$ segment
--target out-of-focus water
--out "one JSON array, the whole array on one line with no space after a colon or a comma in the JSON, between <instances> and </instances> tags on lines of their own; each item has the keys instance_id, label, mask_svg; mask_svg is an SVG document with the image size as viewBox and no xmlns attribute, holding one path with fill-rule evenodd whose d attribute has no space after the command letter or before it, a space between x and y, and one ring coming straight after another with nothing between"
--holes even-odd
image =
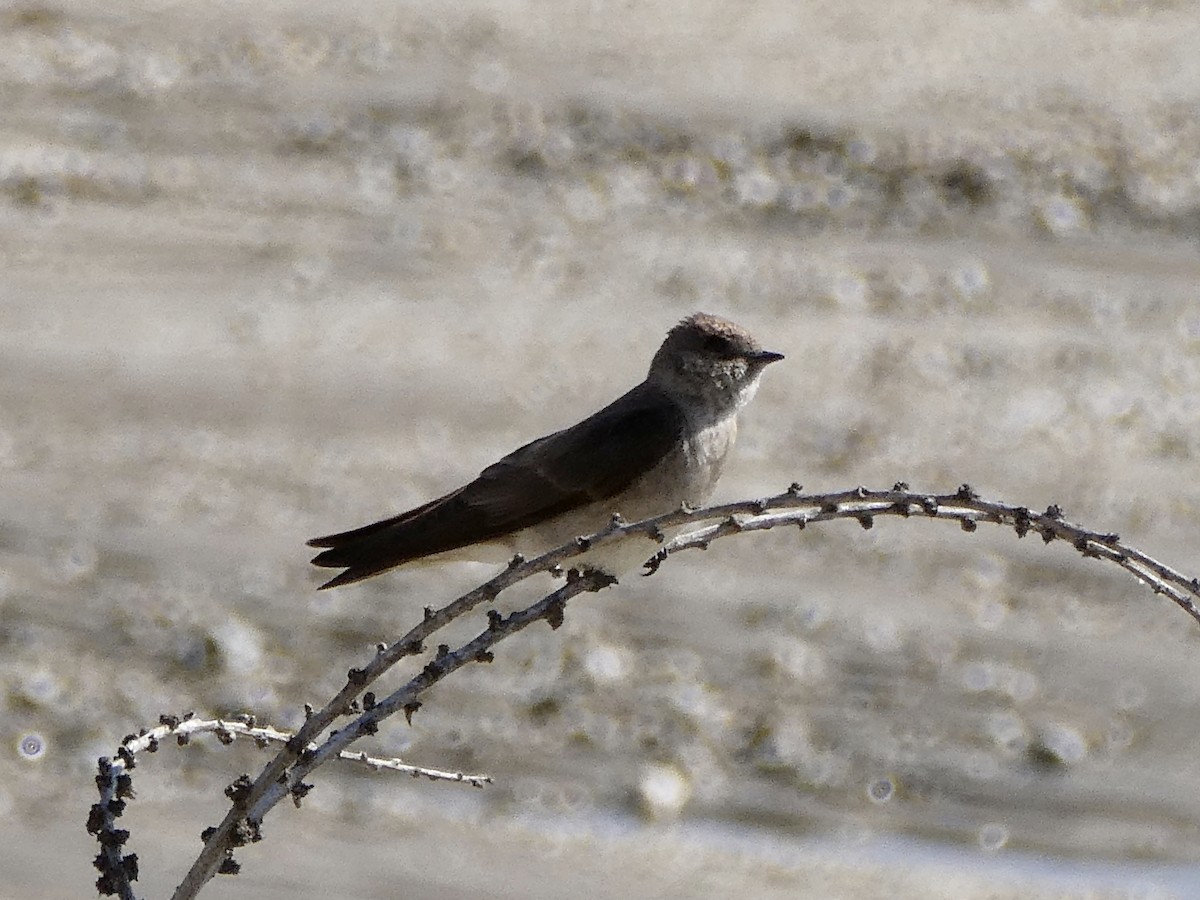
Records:
<instances>
[{"instance_id":1,"label":"out-of-focus water","mask_svg":"<svg viewBox=\"0 0 1200 900\"><path fill-rule=\"evenodd\" d=\"M322 13L304 3L0 5L0 546L0 806L30 826L3 866L22 896L77 896L92 878L83 826L95 757L163 712L252 713L286 727L383 641L490 573L485 566L406 572L318 596L303 539L397 511L455 486L507 450L596 409L639 380L667 327L698 308L732 317L785 354L749 410L720 498L894 483L943 492L968 481L986 495L1065 513L1191 572L1200 528L1200 10L1172 2L763 3L455 5L353 3ZM379 883L402 874L442 897L497 890L471 868L485 860L511 895L914 897L1186 897L1198 895L1200 626L1126 576L1056 545L913 519L737 538L572 605L559 632L535 627L433 692L412 726L390 725L375 746L418 763L494 774L486 792L375 777L322 780L299 819L342 846L297 889L324 896L354 867L353 896L391 896ZM162 752L138 771L144 818L130 845L160 893L217 812L221 786L256 759L199 744ZM321 848L303 833L243 853L265 892L279 866ZM190 821L189 798L214 797L208 817ZM33 733L46 748L32 761L17 746ZM50 873L18 860L54 859Z\"/></svg>"}]
</instances>

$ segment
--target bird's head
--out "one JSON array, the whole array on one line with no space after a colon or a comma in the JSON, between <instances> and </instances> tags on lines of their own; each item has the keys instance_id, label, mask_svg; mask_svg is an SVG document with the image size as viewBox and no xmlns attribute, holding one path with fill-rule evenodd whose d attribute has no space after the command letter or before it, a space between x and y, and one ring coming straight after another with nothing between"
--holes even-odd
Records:
<instances>
[{"instance_id":1,"label":"bird's head","mask_svg":"<svg viewBox=\"0 0 1200 900\"><path fill-rule=\"evenodd\" d=\"M706 413L719 416L734 412L754 397L762 371L769 363L783 359L783 354L766 350L747 332L733 322L705 313L695 313L672 328L651 362L648 380L682 403L693 407L698 406Z\"/></svg>"}]
</instances>

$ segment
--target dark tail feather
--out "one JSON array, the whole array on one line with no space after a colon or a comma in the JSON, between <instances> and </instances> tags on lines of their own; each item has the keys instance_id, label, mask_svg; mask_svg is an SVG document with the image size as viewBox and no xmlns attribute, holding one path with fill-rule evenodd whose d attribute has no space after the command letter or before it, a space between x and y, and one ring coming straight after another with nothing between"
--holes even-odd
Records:
<instances>
[{"instance_id":1,"label":"dark tail feather","mask_svg":"<svg viewBox=\"0 0 1200 900\"><path fill-rule=\"evenodd\" d=\"M330 568L342 568L346 570L317 588L322 590L356 582L403 564L428 553L430 549L420 542L400 540L402 536L414 537L411 530L399 527L425 513L445 499L440 498L398 515L352 530L309 540L307 545L325 549L311 560L315 566Z\"/></svg>"},{"instance_id":2,"label":"dark tail feather","mask_svg":"<svg viewBox=\"0 0 1200 900\"><path fill-rule=\"evenodd\" d=\"M351 567L319 586L317 590L324 590L356 582L365 579L393 567L389 565L362 567Z\"/></svg>"},{"instance_id":3,"label":"dark tail feather","mask_svg":"<svg viewBox=\"0 0 1200 900\"><path fill-rule=\"evenodd\" d=\"M307 546L318 548L340 548L356 543L394 525L398 524L424 512L442 500L440 498L398 515L345 532L314 538L307 541ZM339 565L338 563L321 563L314 560L315 564L331 567ZM327 554L321 554L316 558L319 559Z\"/></svg>"},{"instance_id":4,"label":"dark tail feather","mask_svg":"<svg viewBox=\"0 0 1200 900\"><path fill-rule=\"evenodd\" d=\"M388 542L374 539L369 535L364 539L325 550L312 559L313 565L329 568L342 568L346 570L320 586L322 590L358 581L400 565L414 557L404 555Z\"/></svg>"}]
</instances>

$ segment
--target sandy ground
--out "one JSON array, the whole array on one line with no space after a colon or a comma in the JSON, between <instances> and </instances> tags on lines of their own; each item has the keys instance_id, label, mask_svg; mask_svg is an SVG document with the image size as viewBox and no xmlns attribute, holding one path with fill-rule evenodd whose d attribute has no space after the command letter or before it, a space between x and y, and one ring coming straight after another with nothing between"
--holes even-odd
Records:
<instances>
[{"instance_id":1,"label":"sandy ground","mask_svg":"<svg viewBox=\"0 0 1200 900\"><path fill-rule=\"evenodd\" d=\"M0 848L5 897L86 896L94 847L83 830L95 758L163 712L252 713L284 727L337 687L346 668L491 571L464 563L317 595L303 539L395 512L454 486L509 449L596 409L638 381L666 329L697 308L732 317L789 358L767 373L719 497L907 483L942 492L967 481L987 496L1065 512L1190 572L1200 516L1200 302L1200 12L1171 2L853 3L652 4L460 4L443 16L420 4L349 3L320 16L306 5L8 4L0 7L0 501L0 808L21 827ZM210 886L211 895L626 897L1200 897L1197 624L1117 570L1009 533L899 520L733 539L572 605L559 632L535 627L433 692L412 726L390 725L372 747L430 765L492 773L486 791L375 776L327 775L301 811L279 810L237 879ZM251 749L202 741L146 760L129 820L147 897L167 892L221 807L220 788L257 761Z\"/></svg>"}]
</instances>

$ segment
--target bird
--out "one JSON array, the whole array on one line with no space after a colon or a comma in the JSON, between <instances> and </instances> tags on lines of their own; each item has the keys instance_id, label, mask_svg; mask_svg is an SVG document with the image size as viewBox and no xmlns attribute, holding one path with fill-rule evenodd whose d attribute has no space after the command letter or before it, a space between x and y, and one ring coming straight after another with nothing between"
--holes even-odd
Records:
<instances>
[{"instance_id":1,"label":"bird","mask_svg":"<svg viewBox=\"0 0 1200 900\"><path fill-rule=\"evenodd\" d=\"M536 555L604 528L616 513L631 522L679 509L683 503L698 508L710 497L736 439L738 412L755 396L764 367L785 357L763 348L746 330L725 318L697 312L672 327L652 359L645 379L613 402L574 425L525 444L484 469L474 480L433 500L371 524L309 540L307 544L322 551L312 559L313 565L344 570L318 587L322 590L357 582L409 563L434 563L462 558L501 562L515 554ZM614 577L652 555L643 545L632 548L597 547L579 568L595 568Z\"/></svg>"}]
</instances>

